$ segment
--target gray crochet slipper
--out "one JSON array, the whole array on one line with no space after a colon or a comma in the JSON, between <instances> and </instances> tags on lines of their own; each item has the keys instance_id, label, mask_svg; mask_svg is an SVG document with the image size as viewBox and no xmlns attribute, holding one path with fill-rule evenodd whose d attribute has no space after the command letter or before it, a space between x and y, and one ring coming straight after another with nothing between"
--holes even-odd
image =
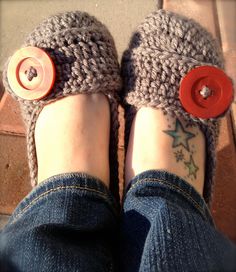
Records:
<instances>
[{"instance_id":1,"label":"gray crochet slipper","mask_svg":"<svg viewBox=\"0 0 236 272\"><path fill-rule=\"evenodd\" d=\"M50 93L45 97L39 100L32 101L23 99L17 96L10 87L7 75L7 68L4 72L4 84L6 89L20 104L22 110L22 114L27 128L27 143L29 164L31 181L34 187L37 183L37 160L34 135L36 122L39 115L44 106L64 97L81 93L95 93L102 92L107 96L110 102L111 116L110 147L110 171L111 189L117 199L119 195L118 184L118 165L117 156L118 134L118 96L117 94L121 87L120 71L114 42L107 28L95 18L86 13L77 11L75 12L69 12L53 16L45 20L29 35L22 47L31 46L40 48L47 52L53 61L56 72L56 80Z\"/></svg>"},{"instance_id":2,"label":"gray crochet slipper","mask_svg":"<svg viewBox=\"0 0 236 272\"><path fill-rule=\"evenodd\" d=\"M208 65L223 68L223 60L221 52L216 42L209 33L194 21L168 11L160 10L149 15L139 27L132 37L129 47L123 54L121 69L124 82L124 86L122 94L125 108L126 128L126 138L125 142L127 146L130 128L134 115L139 108L146 106L163 109L164 113L168 113L172 115L184 117L188 124L198 124L205 136L206 140L206 159L207 157L205 176L204 198L208 204L210 203L215 167L216 156L215 151L219 130L218 120L216 118L204 119L198 118L190 114L184 110L179 99L179 90L181 79L191 70L196 67Z\"/></svg>"}]
</instances>

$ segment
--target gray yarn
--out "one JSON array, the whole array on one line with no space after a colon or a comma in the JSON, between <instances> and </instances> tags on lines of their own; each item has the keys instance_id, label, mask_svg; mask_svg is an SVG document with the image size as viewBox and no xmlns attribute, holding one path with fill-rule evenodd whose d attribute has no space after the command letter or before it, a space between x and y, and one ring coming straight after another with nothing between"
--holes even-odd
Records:
<instances>
[{"instance_id":1,"label":"gray yarn","mask_svg":"<svg viewBox=\"0 0 236 272\"><path fill-rule=\"evenodd\" d=\"M117 54L113 39L106 27L95 18L86 13L77 11L75 12L69 12L50 17L42 22L28 37L23 46L34 46L44 49L50 56L55 64L56 72L56 81L50 94L46 97L38 101L31 101L25 100L17 96L11 89L7 80L6 69L3 74L4 83L5 87L14 98L20 102L23 116L27 129L27 146L30 172L31 182L34 187L37 183L37 160L34 135L36 122L39 114L45 105L67 96L82 93L95 93L102 92L109 98L111 113L110 152L110 171L111 189L118 198L118 162L117 157L118 135L118 92L121 88L121 81Z\"/></svg>"},{"instance_id":2,"label":"gray yarn","mask_svg":"<svg viewBox=\"0 0 236 272\"><path fill-rule=\"evenodd\" d=\"M216 144L219 132L219 125L217 119L203 119L195 117L188 113L182 108L181 103L178 97L178 93L181 79L193 68L204 65L209 65L223 68L223 61L222 54L218 45L211 35L196 22L174 13L163 10L160 10L150 14L138 28L132 37L129 47L124 53L122 60L122 74L124 81L123 95L124 105L126 112L126 145L127 147L129 133L133 117L137 110L143 106L158 108L162 109L164 113L183 117L190 124L196 124L200 127L204 134L206 139L206 159L205 182L203 195L207 203L210 204L213 181L215 173L216 154L215 153Z\"/></svg>"}]
</instances>

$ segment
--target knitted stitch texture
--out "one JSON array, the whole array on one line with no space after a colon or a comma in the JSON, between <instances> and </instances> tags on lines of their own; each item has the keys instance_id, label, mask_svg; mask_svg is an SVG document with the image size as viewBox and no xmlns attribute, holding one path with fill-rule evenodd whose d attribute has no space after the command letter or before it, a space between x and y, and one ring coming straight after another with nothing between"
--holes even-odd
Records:
<instances>
[{"instance_id":1,"label":"knitted stitch texture","mask_svg":"<svg viewBox=\"0 0 236 272\"><path fill-rule=\"evenodd\" d=\"M128 48L123 54L121 70L124 81L124 86L122 94L126 115L126 148L128 141L129 133L133 117L137 110L144 106L158 108L162 109L164 113L183 117L190 125L194 124L198 125L205 135L206 141L206 157L205 182L203 195L207 203L210 204L213 179L215 172L215 151L219 130L218 120L214 119L202 119L191 115L182 108L178 93L181 80L188 72L194 68L205 65L209 65L223 68L223 61L222 54L218 45L211 35L196 22L174 13L163 10L160 10L150 14L138 28L132 37Z\"/></svg>"},{"instance_id":2,"label":"knitted stitch texture","mask_svg":"<svg viewBox=\"0 0 236 272\"><path fill-rule=\"evenodd\" d=\"M110 171L111 189L118 198L118 165L117 156L118 134L118 93L121 88L121 81L116 49L112 38L107 28L95 18L86 13L77 11L75 12L69 12L53 16L45 20L29 35L22 47L31 46L41 48L47 52L53 60L56 70L56 81L50 94L41 100L29 101L16 96L9 86L6 69L3 75L5 87L8 91L16 100L20 102L22 113L27 129L27 145L31 182L34 187L37 183L37 160L34 135L36 122L39 115L44 106L64 97L81 93L94 93L103 92L108 98L110 103L111 115L110 148Z\"/></svg>"}]
</instances>

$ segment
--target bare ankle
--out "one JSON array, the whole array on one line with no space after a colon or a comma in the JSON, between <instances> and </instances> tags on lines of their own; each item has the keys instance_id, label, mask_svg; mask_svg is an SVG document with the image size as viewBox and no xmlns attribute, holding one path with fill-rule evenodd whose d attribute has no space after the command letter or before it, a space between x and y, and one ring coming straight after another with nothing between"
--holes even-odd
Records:
<instances>
[{"instance_id":1,"label":"bare ankle","mask_svg":"<svg viewBox=\"0 0 236 272\"><path fill-rule=\"evenodd\" d=\"M144 171L153 169L160 170L165 170L181 177L189 183L202 195L204 180L205 148L205 139L199 128L195 126L190 126L183 121L183 119L164 115L162 111L158 109L148 108L141 108L137 113L132 125L126 159L126 184L136 175Z\"/></svg>"},{"instance_id":2,"label":"bare ankle","mask_svg":"<svg viewBox=\"0 0 236 272\"><path fill-rule=\"evenodd\" d=\"M109 102L103 94L84 95L80 94L75 96L71 96L58 101L45 107L38 118L36 126L35 135L38 164L38 178L39 182L51 176L62 173L73 172L84 172L100 179L109 187L109 141L110 115Z\"/></svg>"}]
</instances>

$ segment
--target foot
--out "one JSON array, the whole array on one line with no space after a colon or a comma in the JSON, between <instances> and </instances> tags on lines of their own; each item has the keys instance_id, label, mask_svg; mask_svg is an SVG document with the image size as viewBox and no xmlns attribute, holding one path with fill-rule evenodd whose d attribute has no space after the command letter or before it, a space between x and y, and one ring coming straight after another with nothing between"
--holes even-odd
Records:
<instances>
[{"instance_id":1,"label":"foot","mask_svg":"<svg viewBox=\"0 0 236 272\"><path fill-rule=\"evenodd\" d=\"M164 115L160 109L155 109L148 107L143 107L137 112L132 124L129 140L128 148L126 156L125 173L126 186L134 176L146 170L164 170L170 172L179 176L190 184L202 195L203 191L205 166L205 139L203 134L197 126L189 126L180 118L172 117L168 115Z\"/></svg>"},{"instance_id":2,"label":"foot","mask_svg":"<svg viewBox=\"0 0 236 272\"><path fill-rule=\"evenodd\" d=\"M72 172L81 172L89 174L98 178L107 186L109 186L109 142L110 120L110 112L109 103L106 97L102 94L81 94L67 97L45 106L40 114L36 124L35 135L36 147L38 166L38 183L54 175Z\"/></svg>"}]
</instances>

